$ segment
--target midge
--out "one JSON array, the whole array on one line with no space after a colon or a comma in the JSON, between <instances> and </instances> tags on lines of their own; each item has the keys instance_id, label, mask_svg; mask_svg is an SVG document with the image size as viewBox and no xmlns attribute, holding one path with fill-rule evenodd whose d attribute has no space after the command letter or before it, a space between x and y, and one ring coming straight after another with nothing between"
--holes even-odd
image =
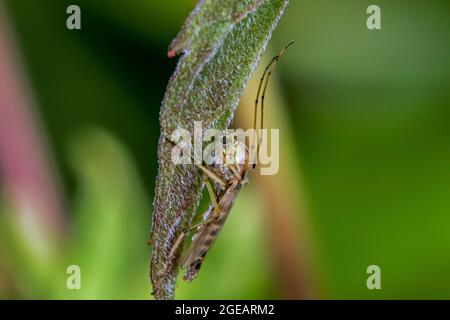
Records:
<instances>
[{"instance_id":1,"label":"midge","mask_svg":"<svg viewBox=\"0 0 450 320\"><path fill-rule=\"evenodd\" d=\"M173 246L168 256L169 261L174 258L175 253L179 247L183 245L186 237L190 231L195 230L192 241L187 253L182 261L182 268L185 268L184 280L189 281L193 280L198 274L204 258L218 236L243 185L248 182L248 174L250 170L255 168L256 162L250 156L255 157L258 155L262 137L256 133L258 107L260 101L260 129L263 129L264 115L264 98L270 77L275 66L286 50L295 41L292 41L283 48L271 61L266 67L260 80L254 107L254 119L253 126L255 130L255 135L256 147L254 144L249 148L244 143L237 141L232 137L231 148L226 149L229 154L221 154L216 156L221 157L220 164L207 165L195 164L204 172L204 178L211 202L208 208L203 215L203 221L187 230L182 233ZM167 262L160 275L160 279L164 279L168 264ZM226 161L232 159L235 161Z\"/></svg>"}]
</instances>

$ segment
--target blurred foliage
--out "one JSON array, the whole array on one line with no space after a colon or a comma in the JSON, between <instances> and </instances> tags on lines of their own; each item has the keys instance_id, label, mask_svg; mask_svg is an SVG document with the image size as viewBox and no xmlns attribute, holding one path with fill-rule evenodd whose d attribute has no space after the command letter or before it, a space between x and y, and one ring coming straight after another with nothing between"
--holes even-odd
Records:
<instances>
[{"instance_id":1,"label":"blurred foliage","mask_svg":"<svg viewBox=\"0 0 450 320\"><path fill-rule=\"evenodd\" d=\"M277 49L294 38L297 42L280 66L278 79L286 108L277 110L294 130L292 158L297 159L304 177L293 175L288 179L303 179L307 193L320 271L320 298L450 298L450 250L450 143L450 95L447 87L450 82L449 1L375 1L382 8L382 31L368 31L365 24L368 1L293 0L274 35L272 45ZM156 150L159 133L158 114L167 82L175 66L175 61L166 59L167 47L193 6L193 1L131 1L3 0L9 10L28 74L66 195L69 221L65 240L50 258L39 256L23 246L4 205L0 217L0 297L41 298L149 298L148 268L150 251L146 245L151 215L151 201L156 173ZM263 200L251 186L243 191L224 230L205 263L200 277L191 284L180 283L179 298L279 298L260 213ZM65 289L66 268L70 264L82 265L82 291L71 292ZM75 32L65 29L66 9L69 4L78 4L82 9L82 31ZM382 291L369 291L366 287L366 267L371 264L380 265L382 272Z\"/></svg>"}]
</instances>

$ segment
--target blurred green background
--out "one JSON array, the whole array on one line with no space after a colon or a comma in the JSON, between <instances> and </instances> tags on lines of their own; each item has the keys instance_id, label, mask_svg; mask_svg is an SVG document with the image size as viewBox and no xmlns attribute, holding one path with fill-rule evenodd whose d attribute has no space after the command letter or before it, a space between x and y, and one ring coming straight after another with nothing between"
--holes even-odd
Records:
<instances>
[{"instance_id":1,"label":"blurred green background","mask_svg":"<svg viewBox=\"0 0 450 320\"><path fill-rule=\"evenodd\" d=\"M269 125L280 130L282 145L279 176L257 178L242 192L218 242L209 253L198 279L189 284L179 281L176 298L247 298L350 298L355 299L450 298L450 18L449 1L292 0L273 37L264 62L290 40L297 40L278 66L270 90ZM56 203L54 211L46 209L36 192L45 192L47 186L34 190L23 183L11 189L15 176L3 167L0 209L0 298L151 299L148 271L151 248L146 245L149 234L157 164L156 153L159 134L159 110L168 80L176 65L176 59L167 59L167 47L196 3L192 1L0 0L1 28L8 34L24 98L31 107L37 134L33 134L49 168L48 183L57 187L49 198ZM66 8L73 3L82 7L82 30L72 32L66 28ZM371 31L366 28L366 9L371 3L381 6L383 30ZM66 267L79 264L82 273L81 290L66 289ZM366 289L367 267L373 264L381 266L381 290ZM258 68L236 116L244 116L262 71ZM60 221L52 226L45 221Z\"/></svg>"}]
</instances>

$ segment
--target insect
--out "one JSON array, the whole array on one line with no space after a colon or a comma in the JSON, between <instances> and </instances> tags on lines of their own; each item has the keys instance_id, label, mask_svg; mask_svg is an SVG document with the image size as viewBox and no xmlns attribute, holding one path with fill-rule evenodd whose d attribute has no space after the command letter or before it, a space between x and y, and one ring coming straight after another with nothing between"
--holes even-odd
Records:
<instances>
[{"instance_id":1,"label":"insect","mask_svg":"<svg viewBox=\"0 0 450 320\"><path fill-rule=\"evenodd\" d=\"M271 61L266 67L259 83L254 108L254 120L253 125L255 136L256 145L249 147L232 136L231 142L222 154L217 155L222 161L213 162L213 165L195 164L202 170L205 183L211 201L209 206L203 214L203 221L187 230L181 233L168 255L169 262L174 256L176 251L183 245L187 235L193 230L195 230L191 243L186 255L182 261L182 266L185 270L184 280L191 281L197 276L206 255L217 238L224 224L243 185L247 184L249 171L256 167L256 157L259 153L262 136L260 137L257 130L257 121L258 107L260 101L260 129L263 129L264 117L264 99L270 77L275 66L286 50L295 41L292 41L283 48ZM167 263L160 274L165 275Z\"/></svg>"}]
</instances>

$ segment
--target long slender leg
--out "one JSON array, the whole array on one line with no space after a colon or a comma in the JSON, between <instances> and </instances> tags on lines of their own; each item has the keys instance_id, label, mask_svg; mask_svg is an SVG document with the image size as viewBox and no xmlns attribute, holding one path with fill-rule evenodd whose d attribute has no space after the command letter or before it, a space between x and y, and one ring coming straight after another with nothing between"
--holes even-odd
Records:
<instances>
[{"instance_id":1,"label":"long slender leg","mask_svg":"<svg viewBox=\"0 0 450 320\"><path fill-rule=\"evenodd\" d=\"M175 255L176 250L178 249L183 242L186 236L191 230L195 229L204 224L210 223L216 219L216 217L211 217L211 218L201 222L191 227L187 230L183 231L177 239L169 253L168 258L168 262L166 262L161 272L161 277L160 281L156 287L160 287L160 282L164 281L164 276L167 270L169 263L169 262ZM154 289L152 293L153 294L154 294L156 289Z\"/></svg>"},{"instance_id":2,"label":"long slender leg","mask_svg":"<svg viewBox=\"0 0 450 320\"><path fill-rule=\"evenodd\" d=\"M217 216L220 212L220 208L218 203L212 186L210 182L207 177L208 176L204 176L206 177L205 181L207 190L208 190L209 196L212 203L214 207L214 211Z\"/></svg>"},{"instance_id":3,"label":"long slender leg","mask_svg":"<svg viewBox=\"0 0 450 320\"><path fill-rule=\"evenodd\" d=\"M191 231L198 228L202 225L210 223L216 219L220 212L220 208L213 189L212 185L208 179L208 175L204 174L204 178L209 195L212 203L214 207L214 215L208 219L192 226L188 229L183 231L177 239L169 253L168 258L169 262L174 256L176 251L183 242L187 234ZM166 273L167 269L169 263L167 262L164 266L161 272L162 276Z\"/></svg>"},{"instance_id":4,"label":"long slender leg","mask_svg":"<svg viewBox=\"0 0 450 320\"><path fill-rule=\"evenodd\" d=\"M227 183L226 183L216 174L210 169L209 169L205 166L200 164L196 164L197 167L201 169L204 173L216 182L221 185L224 190L227 186ZM214 193L209 190L208 190L211 200L213 203L215 207L215 211L219 213L219 208ZM153 241L153 232L147 242L148 245L151 245ZM165 136L166 141L172 145L173 146L175 146L175 143ZM208 189L208 184L207 187Z\"/></svg>"},{"instance_id":5,"label":"long slender leg","mask_svg":"<svg viewBox=\"0 0 450 320\"><path fill-rule=\"evenodd\" d=\"M265 94L270 77L275 66L284 53L288 47L294 43L292 40L291 42L284 46L282 50L276 56L272 58L271 62L267 65L260 80L258 88L257 95L255 100L254 113L254 120L253 127L255 131L257 148L256 146L256 150L256 158L259 153L260 146L262 137L260 137L256 127L257 117L258 104L260 95L262 88L261 103L261 110L260 125L260 129L263 129L264 117L264 104ZM257 167L256 166L256 161L253 161L253 168ZM254 150L254 146L252 146L251 149L252 153ZM255 158L252 160L256 160Z\"/></svg>"},{"instance_id":6,"label":"long slender leg","mask_svg":"<svg viewBox=\"0 0 450 320\"><path fill-rule=\"evenodd\" d=\"M241 180L241 177L238 172L235 165L227 163L226 158L224 155L224 153L221 153L220 156L224 166L230 169L234 175L238 180Z\"/></svg>"},{"instance_id":7,"label":"long slender leg","mask_svg":"<svg viewBox=\"0 0 450 320\"><path fill-rule=\"evenodd\" d=\"M241 177L238 172L234 164L226 164L227 167L230 168L230 169L234 175L237 179L241 180Z\"/></svg>"},{"instance_id":8,"label":"long slender leg","mask_svg":"<svg viewBox=\"0 0 450 320\"><path fill-rule=\"evenodd\" d=\"M253 128L255 131L254 141L256 141L256 145L258 148L259 134L256 126L257 124L257 117L258 105L261 91L263 84L265 78L267 73L276 59L277 59L278 55L274 57L273 57L271 61L266 67L261 78L259 83L256 97L254 107L254 117ZM254 169L256 165L256 161L253 161L253 167ZM254 154L254 146L252 146L251 150ZM253 154L253 156L253 157L257 156L258 153L255 154L257 155ZM252 159L255 160L257 159Z\"/></svg>"},{"instance_id":9,"label":"long slender leg","mask_svg":"<svg viewBox=\"0 0 450 320\"><path fill-rule=\"evenodd\" d=\"M180 246L183 242L186 236L190 231L199 227L202 225L207 224L213 221L218 217L214 216L212 217L193 226L192 226L188 229L183 231L177 239L169 253L168 257L168 261L169 261L175 256L176 251ZM169 263L169 262L167 262L164 266L161 272L161 275L163 278L167 270ZM160 281L164 281L162 277ZM159 288L159 283L158 286Z\"/></svg>"},{"instance_id":10,"label":"long slender leg","mask_svg":"<svg viewBox=\"0 0 450 320\"><path fill-rule=\"evenodd\" d=\"M215 215L197 224L182 232L182 233L177 240L174 245L169 254L169 259L171 259L181 242L188 233L193 230L196 229L202 225L207 224L215 220L217 216L220 212L220 208L213 189L211 184L206 175L205 174L204 178L209 195L212 203L213 203L214 211Z\"/></svg>"},{"instance_id":11,"label":"long slender leg","mask_svg":"<svg viewBox=\"0 0 450 320\"><path fill-rule=\"evenodd\" d=\"M208 173L205 171L205 174L204 179L209 195L211 201L214 207L214 212L217 216L220 212L220 208L217 200L212 186L209 180L208 179ZM212 177L217 177L217 181L216 179L215 181L220 183L224 188L226 185L220 178L213 173L207 169L205 167L201 166L202 170L207 170L208 171L210 175L209 176ZM147 242L148 245L151 245L153 241L153 233L150 238ZM192 227L189 231L196 228ZM176 243L180 240L181 239L178 239ZM210 176L213 175L215 176Z\"/></svg>"},{"instance_id":12,"label":"long slender leg","mask_svg":"<svg viewBox=\"0 0 450 320\"><path fill-rule=\"evenodd\" d=\"M197 167L199 168L212 179L216 182L220 184L222 187L223 188L227 187L227 183L223 181L220 177L211 170L207 168L207 167L200 164L196 164Z\"/></svg>"}]
</instances>

